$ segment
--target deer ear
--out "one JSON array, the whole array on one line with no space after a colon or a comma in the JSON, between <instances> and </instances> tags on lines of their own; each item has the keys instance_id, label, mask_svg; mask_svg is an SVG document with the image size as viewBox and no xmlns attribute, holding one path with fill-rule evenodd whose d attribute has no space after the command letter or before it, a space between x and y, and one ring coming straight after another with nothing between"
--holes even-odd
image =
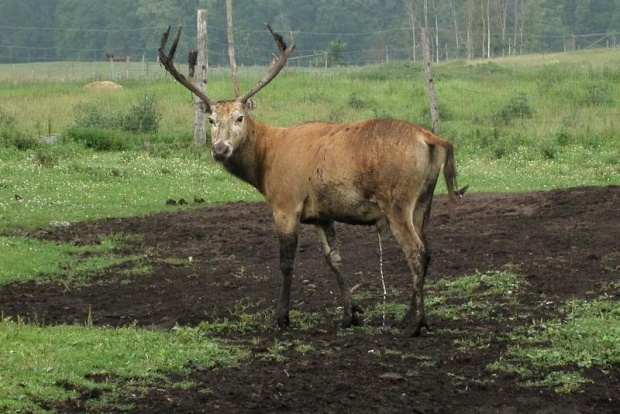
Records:
<instances>
[{"instance_id":1,"label":"deer ear","mask_svg":"<svg viewBox=\"0 0 620 414\"><path fill-rule=\"evenodd\" d=\"M257 106L257 101L251 98L249 99L248 99L246 103L246 107L248 110L252 110L256 108Z\"/></svg>"}]
</instances>

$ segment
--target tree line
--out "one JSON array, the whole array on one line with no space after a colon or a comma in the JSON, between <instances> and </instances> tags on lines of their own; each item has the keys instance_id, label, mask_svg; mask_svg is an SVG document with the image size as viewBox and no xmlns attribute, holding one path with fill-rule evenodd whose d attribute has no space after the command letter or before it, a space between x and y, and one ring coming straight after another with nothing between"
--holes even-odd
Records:
<instances>
[{"instance_id":1,"label":"tree line","mask_svg":"<svg viewBox=\"0 0 620 414\"><path fill-rule=\"evenodd\" d=\"M352 64L393 59L408 59L421 60L420 29L426 26L429 31L433 60L486 57L537 52L554 52L581 47L618 45L620 39L620 0L289 0L234 0L234 33L239 64L265 64L269 59L274 44L262 24L269 21L280 32L295 31L297 40L296 59L305 64ZM167 25L184 25L184 34L181 47L188 49L196 42L196 8L208 8L209 64L227 65L225 0L0 0L0 63L36 61L79 60L106 60L106 52L138 59L144 56L154 60L161 34Z\"/></svg>"}]
</instances>

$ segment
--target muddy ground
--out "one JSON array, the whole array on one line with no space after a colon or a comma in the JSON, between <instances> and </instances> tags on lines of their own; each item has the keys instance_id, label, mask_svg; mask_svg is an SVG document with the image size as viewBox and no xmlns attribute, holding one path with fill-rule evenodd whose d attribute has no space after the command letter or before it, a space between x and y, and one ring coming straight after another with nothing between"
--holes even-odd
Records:
<instances>
[{"instance_id":1,"label":"muddy ground","mask_svg":"<svg viewBox=\"0 0 620 414\"><path fill-rule=\"evenodd\" d=\"M376 313L366 318L366 329L340 330L336 283L321 255L314 231L308 226L302 230L294 279L293 302L298 316L288 331L261 328L279 290L278 249L270 211L265 204L234 203L214 208L204 208L138 217L79 223L65 229L43 229L31 233L36 237L84 244L96 242L101 235L122 233L129 236L123 254L147 254L146 262L152 266L146 274L127 276L131 261L96 275L90 284L74 287L51 283L24 282L0 288L0 307L5 316L22 315L46 324L84 323L91 308L94 325L120 325L133 323L155 329L242 318L244 314L254 315L245 331L225 329L208 334L249 348L252 356L236 368L196 367L189 376L135 389L120 403L131 404L135 413L241 412L500 413L620 413L620 366L584 370L584 375L593 381L574 394L559 394L550 387L524 387L520 376L490 370L487 365L497 360L511 342L506 338L514 327L557 316L561 305L572 298L595 298L605 294L617 301L620 278L620 186L611 186L515 194L468 194L461 202L454 220L449 219L445 197L436 197L429 231L433 257L430 268L428 298L441 294L432 285L437 280L493 270L508 270L522 276L526 283L508 299L506 295L493 296L491 309L449 317L429 316L434 331L419 338L404 338L397 329L383 329L383 316ZM338 230L349 287L363 282L357 293L361 305L370 310L382 301L377 238L373 228L340 226ZM384 272L391 300L406 302L410 276L403 258L392 237L383 236ZM99 398L99 393L85 393L77 400L60 402L56 408L64 412L82 412L86 398ZM196 385L178 388L173 383L190 380ZM388 314L386 325L396 322L394 315ZM113 412L119 409L112 405L104 411Z\"/></svg>"}]
</instances>

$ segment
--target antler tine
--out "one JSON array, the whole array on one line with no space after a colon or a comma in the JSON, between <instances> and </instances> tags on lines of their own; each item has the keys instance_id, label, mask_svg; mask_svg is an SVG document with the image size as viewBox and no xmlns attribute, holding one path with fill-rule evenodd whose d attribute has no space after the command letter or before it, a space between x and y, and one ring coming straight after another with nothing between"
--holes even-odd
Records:
<instances>
[{"instance_id":1,"label":"antler tine","mask_svg":"<svg viewBox=\"0 0 620 414\"><path fill-rule=\"evenodd\" d=\"M159 54L160 62L168 73L169 73L180 83L202 100L205 104L207 114L211 112L211 106L215 103L208 96L176 69L173 61L176 50L181 35L182 25L179 29L174 39L168 55L166 55L165 50L169 36L171 27L169 25L161 40L161 45L159 49Z\"/></svg>"},{"instance_id":2,"label":"antler tine","mask_svg":"<svg viewBox=\"0 0 620 414\"><path fill-rule=\"evenodd\" d=\"M246 103L248 99L254 95L274 79L284 66L288 58L292 53L295 47L295 40L292 30L290 33L291 44L287 47L282 36L273 30L273 29L269 23L264 23L274 38L280 54L274 62L270 66L265 76L249 91L237 100L243 103Z\"/></svg>"}]
</instances>

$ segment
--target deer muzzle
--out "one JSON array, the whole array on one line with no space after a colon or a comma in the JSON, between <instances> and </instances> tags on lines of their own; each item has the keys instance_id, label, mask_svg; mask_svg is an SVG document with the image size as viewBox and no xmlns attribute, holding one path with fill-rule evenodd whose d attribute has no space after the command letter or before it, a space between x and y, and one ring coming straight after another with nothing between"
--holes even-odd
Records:
<instances>
[{"instance_id":1,"label":"deer muzzle","mask_svg":"<svg viewBox=\"0 0 620 414\"><path fill-rule=\"evenodd\" d=\"M227 144L222 142L218 142L213 145L211 151L213 158L217 161L222 161L229 157L232 153L232 149L230 145Z\"/></svg>"}]
</instances>

